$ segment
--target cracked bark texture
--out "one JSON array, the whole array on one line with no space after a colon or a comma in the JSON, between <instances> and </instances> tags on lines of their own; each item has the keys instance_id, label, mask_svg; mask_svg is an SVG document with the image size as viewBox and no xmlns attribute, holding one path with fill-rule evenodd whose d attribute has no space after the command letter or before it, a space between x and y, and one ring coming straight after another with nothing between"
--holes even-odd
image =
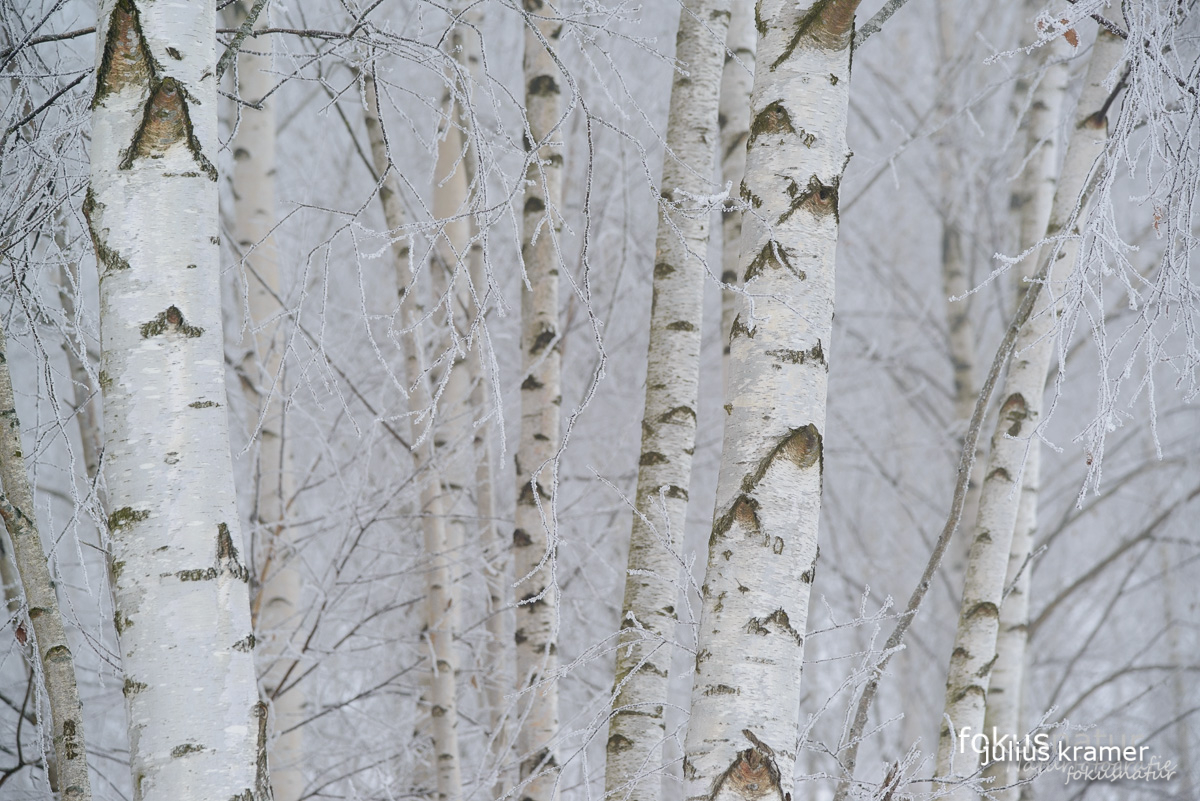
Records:
<instances>
[{"instance_id":1,"label":"cracked bark texture","mask_svg":"<svg viewBox=\"0 0 1200 801\"><path fill-rule=\"evenodd\" d=\"M560 436L561 398L561 354L558 312L558 276L561 260L557 251L562 197L562 150L559 126L562 77L552 56L562 30L554 8L542 0L524 0L526 19L523 68L528 146L533 157L527 169L523 214L522 255L528 286L522 294L520 343L522 367L520 432L516 456L516 500L513 551L517 601L515 629L517 692L522 693L516 747L520 763L521 801L549 801L557 796L558 764L555 741L558 734L557 650L558 592L553 573L556 530L553 493Z\"/></svg>"},{"instance_id":2,"label":"cracked bark texture","mask_svg":"<svg viewBox=\"0 0 1200 801\"><path fill-rule=\"evenodd\" d=\"M744 218L740 261L746 290L731 328L730 365L725 394L727 415L712 534L710 540L684 764L685 794L688 799L785 799L791 793L799 736L800 677L810 589L816 573L828 354L833 315L838 189L849 155L846 138L854 0L823 0L798 6L790 0L762 0L757 9L758 46L743 196L752 206Z\"/></svg>"},{"instance_id":3,"label":"cracked bark texture","mask_svg":"<svg viewBox=\"0 0 1200 801\"><path fill-rule=\"evenodd\" d=\"M34 502L25 464L4 333L0 329L0 518L7 530L26 603L25 613L12 609L19 619L27 615L33 635L33 644L49 703L58 795L64 801L90 801L91 795L81 703L76 682L74 658L69 647L47 558L36 522Z\"/></svg>"},{"instance_id":4,"label":"cracked bark texture","mask_svg":"<svg viewBox=\"0 0 1200 801\"><path fill-rule=\"evenodd\" d=\"M215 2L105 0L99 8L97 87L92 116L91 182L84 208L99 261L101 350L112 587L123 668L135 799L269 799L271 794L262 750L247 572L238 551L242 544L230 456L219 289L218 189L212 164L217 144Z\"/></svg>"},{"instance_id":5,"label":"cracked bark texture","mask_svg":"<svg viewBox=\"0 0 1200 801\"><path fill-rule=\"evenodd\" d=\"M732 1L720 90L719 117L722 180L731 188L731 195L738 193L745 172L746 154L746 141L749 135L750 111L749 100L755 63L756 33L754 26L754 4L744 0ZM726 204L722 219L722 283L739 287L741 279L736 268L740 249L743 213L731 199ZM722 289L721 328L723 347L723 375L728 373L729 336L737 309L738 294L730 289Z\"/></svg>"},{"instance_id":6,"label":"cracked bark texture","mask_svg":"<svg viewBox=\"0 0 1200 801\"><path fill-rule=\"evenodd\" d=\"M1046 236L1070 235L1060 246L1044 246L1031 258L1039 270L1046 269L1046 285L1028 322L1020 329L1002 392L1002 403L985 472L978 519L971 545L959 618L947 679L945 708L939 740L937 774L952 799L969 799L974 793L963 780L979 772L978 759L972 754L954 754L951 726L956 733L968 726L974 732L982 732L991 673L996 663L1001 601L1021 494L1018 483L1030 440L1040 422L1045 378L1054 344L1056 293L1075 264L1079 231L1068 227L1084 216L1075 209L1106 143L1106 121L1096 116L1110 93L1102 84L1122 57L1123 42L1102 30L1089 59L1083 90L1076 110L1046 232Z\"/></svg>"},{"instance_id":7,"label":"cracked bark texture","mask_svg":"<svg viewBox=\"0 0 1200 801\"><path fill-rule=\"evenodd\" d=\"M404 234L405 219L399 181L389 155L389 145L380 113L377 79L369 71L364 77L366 107L365 120L374 168L381 181L379 196L392 243L391 250L400 303L402 332L399 337L404 365L403 376L408 394L410 437L413 450L413 468L421 483L421 523L426 560L426 637L431 657L430 676L426 691L431 715L438 801L451 801L462 797L461 760L458 738L457 672L459 663L454 641L457 622L450 547L440 475L436 465L433 431L422 430L421 413L432 413L433 403L419 333L423 314L410 268L410 249Z\"/></svg>"},{"instance_id":8,"label":"cracked bark texture","mask_svg":"<svg viewBox=\"0 0 1200 801\"><path fill-rule=\"evenodd\" d=\"M662 747L665 737L664 705L667 698L679 593L680 551L685 524L696 431L701 338L702 302L711 213L695 199L712 193L711 175L718 144L718 112L725 36L730 17L729 0L685 0L680 13L675 57L683 71L675 71L671 92L654 267L646 384L635 512L633 516L607 744L605 792L635 801L656 801L661 797Z\"/></svg>"},{"instance_id":9,"label":"cracked bark texture","mask_svg":"<svg viewBox=\"0 0 1200 801\"><path fill-rule=\"evenodd\" d=\"M277 246L272 232L278 221L275 208L276 132L274 99L264 98L275 85L271 37L259 37L251 49L241 49L237 60L238 97L263 105L261 109L240 105L237 131L231 144L233 155L234 235L245 278L246 296L253 341L242 361L243 389L249 409L255 410L250 431L259 439L255 480L255 504L252 515L258 560L252 615L258 644L255 660L260 669L263 698L273 710L268 754L276 801L298 801L304 791L304 730L300 727L306 716L305 683L285 684L299 674L290 640L300 621L303 580L295 564L296 554L293 533L287 521L287 508L295 492L295 478L285 438L283 356L286 342L281 320L286 319ZM250 10L250 2L236 2L229 15L232 27L241 27ZM258 27L267 23L264 15Z\"/></svg>"},{"instance_id":10,"label":"cracked bark texture","mask_svg":"<svg viewBox=\"0 0 1200 801\"><path fill-rule=\"evenodd\" d=\"M1020 492L1005 580L1008 593L1001 605L996 649L997 659L990 677L985 713L984 730L1021 734L1021 704L1032 566L1027 564L1037 524L1041 443L1034 437L1028 443L1027 454L1020 476ZM1069 75L1067 60L1073 50L1062 36L1050 44L1036 49L1028 60L1037 77L1029 110L1026 146L1029 156L1010 204L1017 210L1020 251L1034 246L1046 234L1058 179L1061 128ZM985 767L984 775L993 789L997 801L1016 801L1018 794L1019 764L1008 760L992 762ZM1016 276L1019 298L1038 267L1036 258L1026 259ZM1041 7L1037 0L1032 0L1024 4L1026 20L1034 19ZM1019 81L1014 93L1021 102L1031 89L1026 81ZM1032 374L1028 376L1031 397L1041 399ZM1036 360L1037 352L1027 354Z\"/></svg>"}]
</instances>

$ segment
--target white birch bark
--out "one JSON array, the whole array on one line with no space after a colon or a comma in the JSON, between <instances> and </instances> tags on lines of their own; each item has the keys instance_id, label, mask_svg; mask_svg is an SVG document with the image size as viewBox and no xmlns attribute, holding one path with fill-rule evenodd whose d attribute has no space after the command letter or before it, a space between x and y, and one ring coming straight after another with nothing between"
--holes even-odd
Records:
<instances>
[{"instance_id":1,"label":"white birch bark","mask_svg":"<svg viewBox=\"0 0 1200 801\"><path fill-rule=\"evenodd\" d=\"M1079 240L1072 238L1058 248L1044 246L1034 258L1039 267L1056 251L1056 260L1047 274L1047 291L1042 292L1033 314L1018 334L1014 355L1010 362L996 431L992 438L980 503L979 518L971 545L957 631L948 673L945 709L939 741L937 770L952 798L971 798L972 790L961 781L978 773L979 759L969 750L955 754L953 732L982 732L990 675L995 663L1000 604L1021 493L1017 487L1030 438L1040 423L1045 377L1053 347L1053 332L1056 322L1054 292L1073 265ZM1077 201L1104 146L1106 120L1096 116L1110 92L1102 84L1122 55L1123 43L1102 30L1091 55L1055 195L1047 236L1061 235L1074 218ZM1066 233L1076 237L1077 229Z\"/></svg>"},{"instance_id":2,"label":"white birch bark","mask_svg":"<svg viewBox=\"0 0 1200 801\"><path fill-rule=\"evenodd\" d=\"M297 675L288 644L300 621L303 581L293 562L295 554L293 535L287 523L287 506L295 492L291 458L285 442L282 374L284 339L279 254L272 232L278 221L275 208L276 132L274 98L263 99L274 86L271 36L255 38L252 48L239 52L237 72L239 97L263 107L240 106L237 132L231 144L233 155L234 238L243 261L248 309L253 327L253 344L242 361L247 406L255 412L251 426L259 441L253 519L258 587L252 602L252 617L258 641L256 661L261 672L262 692L273 712L268 757L276 801L298 801L304 791L304 752L305 684L282 685ZM242 25L251 7L244 0L233 7L233 27Z\"/></svg>"},{"instance_id":3,"label":"white birch bark","mask_svg":"<svg viewBox=\"0 0 1200 801\"><path fill-rule=\"evenodd\" d=\"M743 196L752 207L744 218L740 264L746 290L732 328L725 431L714 524L710 541L684 765L685 792L688 799L786 799L792 791L799 734L800 677L810 588L815 575L829 345L833 315L838 188L849 154L846 141L850 69L850 48L856 0L821 0L798 7L792 0L762 0L756 11L759 40Z\"/></svg>"},{"instance_id":4,"label":"white birch bark","mask_svg":"<svg viewBox=\"0 0 1200 801\"><path fill-rule=\"evenodd\" d=\"M97 87L92 121L91 185L84 205L100 268L101 382L105 397L105 475L110 507L111 572L125 683L135 799L270 798L265 751L266 710L257 698L247 569L243 563L229 444L219 287L218 196L214 160L217 141L215 2L105 0L99 11Z\"/></svg>"},{"instance_id":5,"label":"white birch bark","mask_svg":"<svg viewBox=\"0 0 1200 801\"><path fill-rule=\"evenodd\" d=\"M528 143L534 155L527 169L523 215L522 256L529 289L522 293L520 346L522 359L521 420L516 460L517 493L513 539L514 573L518 583L515 631L517 691L525 694L516 738L522 801L549 801L557 797L558 764L555 740L558 733L557 651L558 591L553 579L554 539L553 463L560 443L561 391L561 353L558 311L558 276L560 265L556 244L561 228L562 176L561 134L552 132L561 119L561 76L549 48L556 48L562 25L546 0L525 0L526 22L523 69Z\"/></svg>"},{"instance_id":6,"label":"white birch bark","mask_svg":"<svg viewBox=\"0 0 1200 801\"><path fill-rule=\"evenodd\" d=\"M49 702L58 793L63 801L90 801L91 795L81 704L76 682L74 658L69 647L46 555L36 522L34 503L26 469L10 373L8 367L5 335L0 330L0 517L8 533L26 602L26 613L32 630L34 650L40 666Z\"/></svg>"},{"instance_id":7,"label":"white birch bark","mask_svg":"<svg viewBox=\"0 0 1200 801\"><path fill-rule=\"evenodd\" d=\"M731 15L726 42L726 54L721 78L719 116L722 180L737 193L745 172L746 143L749 133L749 97L752 86L756 43L753 3L743 0L735 0L731 5ZM722 282L731 286L740 286L737 268L741 237L742 211L729 201L722 215ZM723 374L728 371L729 336L737 307L737 293L725 288L722 292L721 332L723 345Z\"/></svg>"},{"instance_id":8,"label":"white birch bark","mask_svg":"<svg viewBox=\"0 0 1200 801\"><path fill-rule=\"evenodd\" d=\"M428 689L436 771L438 801L452 801L461 797L461 760L458 739L457 685L458 658L453 639L457 624L457 610L452 603L453 583L440 480L432 466L434 458L434 438L424 431L415 413L409 415L415 473L424 474L421 495L423 545L429 562L426 571L426 635L431 659L431 676ZM379 194L386 224L394 240L391 248L394 271L400 299L402 333L400 338L410 413L432 408L432 402L417 325L423 314L416 296L410 264L410 249L403 235L405 220L399 183L391 163L385 130L381 121L376 80L369 72L364 78L366 106L365 120L374 167L381 180Z\"/></svg>"},{"instance_id":9,"label":"white birch bark","mask_svg":"<svg viewBox=\"0 0 1200 801\"><path fill-rule=\"evenodd\" d=\"M971 312L974 295L969 294L971 285L963 232L959 222L961 203L967 194L963 189L969 182L962 169L961 140L954 135L959 132L949 123L936 138L939 165L938 176L941 201L941 279L947 329L947 346L952 376L953 426L956 450L960 450L978 396L976 338ZM956 80L961 69L956 58L961 32L957 25L954 0L938 0L938 28L943 70L940 83L937 115L945 120L955 112L959 94ZM983 448L976 450L964 505L963 520L974 521L977 514L984 462ZM951 541L949 565L954 576L963 575L969 547L963 537ZM904 663L912 669L922 670L915 654L904 655Z\"/></svg>"},{"instance_id":10,"label":"white birch bark","mask_svg":"<svg viewBox=\"0 0 1200 801\"><path fill-rule=\"evenodd\" d=\"M986 704L984 730L1020 735L1021 702L1027 632L1031 567L1028 563L1037 522L1040 467L1040 442L1035 438L1028 443L1028 452L1020 477L1020 494L1004 585L1011 588L1001 604L996 650L997 659L990 678ZM1048 225L1058 177L1058 141L1069 76L1065 59L1071 51L1063 38L1035 51L1030 68L1043 68L1031 102L1026 142L1030 154L1011 204L1019 214L1019 246L1022 251L1040 241ZM993 790L999 801L1015 801L1019 790L1012 786L1019 778L1019 763L1005 760L987 764L984 773L992 788L1013 787L1007 790ZM1019 296L1037 269L1037 261L1027 258L1017 276ZM1025 6L1030 17L1037 13L1036 1ZM1019 85L1016 91L1022 100L1025 93ZM1032 390L1040 400L1040 390Z\"/></svg>"},{"instance_id":11,"label":"white birch bark","mask_svg":"<svg viewBox=\"0 0 1200 801\"><path fill-rule=\"evenodd\" d=\"M512 771L508 764L511 748L506 694L512 689L512 629L508 595L511 572L509 565L509 544L502 538L495 514L495 467L491 449L493 392L484 366L485 338L477 329L474 345L466 355L466 367L471 386L469 403L475 417L472 445L475 467L474 483L477 520L476 534L488 599L485 626L489 636L483 685L489 716L491 749L495 762L496 778L493 797L502 798L510 785ZM485 24L479 7L471 6L466 13L469 26L456 32L460 60L475 81L483 80L480 32ZM482 237L473 216L469 221L470 242L466 256L468 273L476 294L484 299L482 308L475 309L464 303L464 311L487 315L489 285ZM469 184L475 181L476 152L472 140L473 132L467 119L462 119L463 171Z\"/></svg>"},{"instance_id":12,"label":"white birch bark","mask_svg":"<svg viewBox=\"0 0 1200 801\"><path fill-rule=\"evenodd\" d=\"M725 35L730 17L729 0L685 0L681 9L676 42L676 59L684 72L675 71L671 93L654 267L646 384L635 513L633 517L607 744L606 793L637 801L656 801L661 795L662 744L665 738L664 704L667 699L678 595L679 554L686 519L697 418L703 292L711 213L704 207L697 208L696 198L710 193L712 171L718 143L718 114Z\"/></svg>"}]
</instances>

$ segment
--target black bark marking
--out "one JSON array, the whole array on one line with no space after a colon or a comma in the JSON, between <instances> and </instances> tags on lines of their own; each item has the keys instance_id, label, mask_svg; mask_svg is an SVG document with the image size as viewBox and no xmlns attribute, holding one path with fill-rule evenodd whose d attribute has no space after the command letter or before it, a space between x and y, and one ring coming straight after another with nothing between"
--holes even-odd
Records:
<instances>
[{"instance_id":1,"label":"black bark marking","mask_svg":"<svg viewBox=\"0 0 1200 801\"><path fill-rule=\"evenodd\" d=\"M82 208L88 227L98 262L105 268L105 272L112 270L126 269L130 268L129 262L115 250L108 247L106 235L107 229L101 230L96 227L93 216L101 205L95 198L90 186L86 193Z\"/></svg>"},{"instance_id":2,"label":"black bark marking","mask_svg":"<svg viewBox=\"0 0 1200 801\"><path fill-rule=\"evenodd\" d=\"M780 786L780 773L774 759L774 752L747 729L742 732L753 743L752 747L739 752L733 762L715 781L712 789L708 795L708 799L715 799L724 788L740 798L755 801L772 795L781 801L785 801L783 792Z\"/></svg>"},{"instance_id":3,"label":"black bark marking","mask_svg":"<svg viewBox=\"0 0 1200 801\"><path fill-rule=\"evenodd\" d=\"M173 305L157 315L155 319L144 324L140 328L142 338L148 338L170 332L178 332L189 338L200 337L205 329L190 325L185 321L182 313L178 307Z\"/></svg>"},{"instance_id":4,"label":"black bark marking","mask_svg":"<svg viewBox=\"0 0 1200 801\"><path fill-rule=\"evenodd\" d=\"M718 684L705 690L703 694L707 696L718 695L740 695L740 691L737 689L727 685L722 684Z\"/></svg>"},{"instance_id":5,"label":"black bark marking","mask_svg":"<svg viewBox=\"0 0 1200 801\"><path fill-rule=\"evenodd\" d=\"M763 203L762 199L748 188L744 180L740 184L739 194L742 200L747 202L754 208L760 208Z\"/></svg>"},{"instance_id":6,"label":"black bark marking","mask_svg":"<svg viewBox=\"0 0 1200 801\"><path fill-rule=\"evenodd\" d=\"M999 619L999 614L998 609L996 604L986 601L978 603L970 609L965 617L969 620L978 615Z\"/></svg>"},{"instance_id":7,"label":"black bark marking","mask_svg":"<svg viewBox=\"0 0 1200 801\"><path fill-rule=\"evenodd\" d=\"M534 494L534 487L536 483L537 496L543 498L548 497L545 490L538 482L526 481L522 483L518 498L518 504L523 505L536 505Z\"/></svg>"},{"instance_id":8,"label":"black bark marking","mask_svg":"<svg viewBox=\"0 0 1200 801\"><path fill-rule=\"evenodd\" d=\"M730 338L730 342L740 336L744 336L748 338L753 339L755 335L755 329L747 326L742 322L740 313L735 316L734 322L731 325Z\"/></svg>"},{"instance_id":9,"label":"black bark marking","mask_svg":"<svg viewBox=\"0 0 1200 801\"><path fill-rule=\"evenodd\" d=\"M216 555L218 568L232 576L243 581L248 581L249 575L247 568L240 563L237 549L234 545L228 524L222 522L218 524L217 545Z\"/></svg>"},{"instance_id":10,"label":"black bark marking","mask_svg":"<svg viewBox=\"0 0 1200 801\"><path fill-rule=\"evenodd\" d=\"M760 462L755 472L744 477L742 487L745 493L753 492L768 470L778 459L785 459L801 469L808 469L822 460L822 437L813 423L792 430L778 442L768 455Z\"/></svg>"},{"instance_id":11,"label":"black bark marking","mask_svg":"<svg viewBox=\"0 0 1200 801\"><path fill-rule=\"evenodd\" d=\"M249 652L253 650L257 642L255 635L251 633L233 644L232 649L242 652Z\"/></svg>"},{"instance_id":12,"label":"black bark marking","mask_svg":"<svg viewBox=\"0 0 1200 801\"><path fill-rule=\"evenodd\" d=\"M710 547L714 544L717 537L725 536L735 523L744 528L756 533L760 531L760 521L757 514L759 503L747 494L741 494L735 500L729 510L715 521L710 539Z\"/></svg>"},{"instance_id":13,"label":"black bark marking","mask_svg":"<svg viewBox=\"0 0 1200 801\"><path fill-rule=\"evenodd\" d=\"M682 405L673 408L662 414L658 419L659 423L676 424L682 424L690 421L692 424L696 424L697 417L695 412L690 406Z\"/></svg>"},{"instance_id":14,"label":"black bark marking","mask_svg":"<svg viewBox=\"0 0 1200 801\"><path fill-rule=\"evenodd\" d=\"M536 355L546 348L550 343L554 341L557 335L555 330L550 325L542 324L539 332L530 347L530 353Z\"/></svg>"},{"instance_id":15,"label":"black bark marking","mask_svg":"<svg viewBox=\"0 0 1200 801\"><path fill-rule=\"evenodd\" d=\"M1020 434L1023 422L1030 417L1027 404L1023 396L1019 393L1013 393L1003 403L1000 410L1000 419L1007 421L1011 424L1007 431L1008 436L1016 437Z\"/></svg>"},{"instance_id":16,"label":"black bark marking","mask_svg":"<svg viewBox=\"0 0 1200 801\"><path fill-rule=\"evenodd\" d=\"M150 511L146 510L135 510L127 506L114 511L108 518L108 527L111 532L130 524L146 520L150 515Z\"/></svg>"},{"instance_id":17,"label":"black bark marking","mask_svg":"<svg viewBox=\"0 0 1200 801\"><path fill-rule=\"evenodd\" d=\"M694 331L698 330L695 324L689 321L675 321L666 326L667 330L686 331Z\"/></svg>"},{"instance_id":18,"label":"black bark marking","mask_svg":"<svg viewBox=\"0 0 1200 801\"><path fill-rule=\"evenodd\" d=\"M528 96L543 96L556 95L560 93L560 89L554 77L550 75L540 75L533 78L528 84L527 93Z\"/></svg>"},{"instance_id":19,"label":"black bark marking","mask_svg":"<svg viewBox=\"0 0 1200 801\"><path fill-rule=\"evenodd\" d=\"M634 744L630 739L619 734L612 734L608 739L606 747L607 753L612 754L617 754L633 748Z\"/></svg>"},{"instance_id":20,"label":"black bark marking","mask_svg":"<svg viewBox=\"0 0 1200 801\"><path fill-rule=\"evenodd\" d=\"M771 634L770 626L775 626L784 634L795 641L798 646L803 646L804 642L803 636L792 627L789 617L785 610L781 608L774 611L769 615L759 618L751 618L747 624L746 628L749 633L765 636Z\"/></svg>"},{"instance_id":21,"label":"black bark marking","mask_svg":"<svg viewBox=\"0 0 1200 801\"><path fill-rule=\"evenodd\" d=\"M100 64L97 71L96 90L91 104L93 109L109 95L117 93L127 87L141 87L149 84L154 74L154 66L141 31L140 15L135 4L130 0L119 0L110 17Z\"/></svg>"},{"instance_id":22,"label":"black bark marking","mask_svg":"<svg viewBox=\"0 0 1200 801\"><path fill-rule=\"evenodd\" d=\"M827 365L821 344L819 340L810 350L798 350L782 349L766 351L766 355L783 362L800 365L811 361L828 366Z\"/></svg>"},{"instance_id":23,"label":"black bark marking","mask_svg":"<svg viewBox=\"0 0 1200 801\"><path fill-rule=\"evenodd\" d=\"M657 452L644 452L639 459L639 466L645 466L669 463L669 459L664 454Z\"/></svg>"},{"instance_id":24,"label":"black bark marking","mask_svg":"<svg viewBox=\"0 0 1200 801\"><path fill-rule=\"evenodd\" d=\"M528 214L539 214L545 211L546 207L543 199L537 196L531 196L526 201L524 205L524 212Z\"/></svg>"},{"instance_id":25,"label":"black bark marking","mask_svg":"<svg viewBox=\"0 0 1200 801\"><path fill-rule=\"evenodd\" d=\"M995 654L993 658L983 665L975 675L979 678L983 678L989 674L993 668L999 657L999 654Z\"/></svg>"},{"instance_id":26,"label":"black bark marking","mask_svg":"<svg viewBox=\"0 0 1200 801\"><path fill-rule=\"evenodd\" d=\"M829 184L825 184L815 174L810 177L807 187L801 190L795 182L789 179L786 191L790 199L789 208L777 219L777 224L781 224L797 211L802 208L819 217L832 214L836 222L841 223L838 211L840 177L835 177Z\"/></svg>"},{"instance_id":27,"label":"black bark marking","mask_svg":"<svg viewBox=\"0 0 1200 801\"><path fill-rule=\"evenodd\" d=\"M762 109L754 118L750 126L750 131L747 143L748 148L753 146L758 137L766 135L783 135L795 133L789 113L780 101L774 101Z\"/></svg>"},{"instance_id":28,"label":"black bark marking","mask_svg":"<svg viewBox=\"0 0 1200 801\"><path fill-rule=\"evenodd\" d=\"M803 39L808 35L817 48L835 51L848 48L852 42L854 14L860 0L817 0L799 21L793 36L779 57L769 67L773 71L790 58Z\"/></svg>"},{"instance_id":29,"label":"black bark marking","mask_svg":"<svg viewBox=\"0 0 1200 801\"><path fill-rule=\"evenodd\" d=\"M807 276L804 271L793 266L786 248L774 240L769 240L746 268L745 280L747 284L765 271L769 267L777 269L785 268L800 280L806 280Z\"/></svg>"},{"instance_id":30,"label":"black bark marking","mask_svg":"<svg viewBox=\"0 0 1200 801\"><path fill-rule=\"evenodd\" d=\"M184 143L199 167L210 180L217 181L217 170L204 155L190 118L187 92L183 85L168 76L155 84L144 107L142 120L120 166L122 170L131 168L135 158L161 159L174 144Z\"/></svg>"}]
</instances>

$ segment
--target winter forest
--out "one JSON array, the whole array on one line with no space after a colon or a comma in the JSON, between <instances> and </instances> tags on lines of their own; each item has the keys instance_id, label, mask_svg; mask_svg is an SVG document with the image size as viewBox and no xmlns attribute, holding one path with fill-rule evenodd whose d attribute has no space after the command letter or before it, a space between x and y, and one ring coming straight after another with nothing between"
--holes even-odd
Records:
<instances>
[{"instance_id":1,"label":"winter forest","mask_svg":"<svg viewBox=\"0 0 1200 801\"><path fill-rule=\"evenodd\" d=\"M1167 0L0 0L0 624L0 799L388 801L1056 801L1200 798L1200 291L1193 270L1200 229L1200 1Z\"/></svg>"}]
</instances>

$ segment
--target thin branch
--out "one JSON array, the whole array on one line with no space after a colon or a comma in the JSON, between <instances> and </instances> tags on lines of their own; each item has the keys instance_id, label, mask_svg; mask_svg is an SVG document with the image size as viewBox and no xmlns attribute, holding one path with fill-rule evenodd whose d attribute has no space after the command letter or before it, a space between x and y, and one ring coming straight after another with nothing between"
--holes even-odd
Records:
<instances>
[{"instance_id":1,"label":"thin branch","mask_svg":"<svg viewBox=\"0 0 1200 801\"><path fill-rule=\"evenodd\" d=\"M233 61L246 38L250 33L259 16L267 4L268 0L255 0L254 4L219 60L215 71L217 82L219 82L224 73Z\"/></svg>"},{"instance_id":2,"label":"thin branch","mask_svg":"<svg viewBox=\"0 0 1200 801\"><path fill-rule=\"evenodd\" d=\"M0 138L0 157L3 153L9 136L15 131L32 120L42 112L51 106L63 95L75 87L91 74L93 70L88 68L73 81L54 94L47 100L19 121L9 127Z\"/></svg>"},{"instance_id":3,"label":"thin branch","mask_svg":"<svg viewBox=\"0 0 1200 801\"><path fill-rule=\"evenodd\" d=\"M852 50L856 50L872 35L879 32L884 23L909 0L890 0L855 33L852 45Z\"/></svg>"},{"instance_id":4,"label":"thin branch","mask_svg":"<svg viewBox=\"0 0 1200 801\"><path fill-rule=\"evenodd\" d=\"M6 59L18 50L28 46L35 46L41 44L70 39L92 34L96 31L95 27L88 27L58 34L51 34L32 38L18 45L0 51L0 58Z\"/></svg>"}]
</instances>

